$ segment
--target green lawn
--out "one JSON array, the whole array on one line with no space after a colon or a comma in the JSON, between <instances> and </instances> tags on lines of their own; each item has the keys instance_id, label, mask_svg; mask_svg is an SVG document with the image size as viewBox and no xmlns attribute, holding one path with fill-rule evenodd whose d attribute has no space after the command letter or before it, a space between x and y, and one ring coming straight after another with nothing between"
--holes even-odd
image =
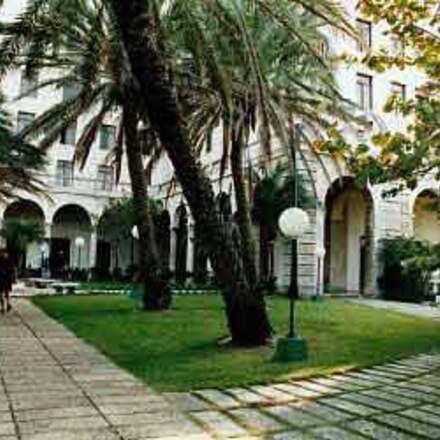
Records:
<instances>
[{"instance_id":1,"label":"green lawn","mask_svg":"<svg viewBox=\"0 0 440 440\"><path fill-rule=\"evenodd\" d=\"M221 299L216 296L193 296L177 297L172 310L162 313L146 314L135 309L132 303L122 297L108 296L36 298L32 300L50 315L63 323L75 333L97 347L116 362L158 390L185 390L202 387L220 387L278 381L291 377L302 377L327 373L386 361L395 358L440 348L440 325L429 321L337 301L322 303L303 302L299 304L300 333L308 339L310 348L310 361L306 364L283 364L271 362L273 348L239 349L218 346L217 342L226 332ZM268 300L268 305L273 324L278 332L286 333L288 304L285 298L276 297Z\"/></svg>"}]
</instances>

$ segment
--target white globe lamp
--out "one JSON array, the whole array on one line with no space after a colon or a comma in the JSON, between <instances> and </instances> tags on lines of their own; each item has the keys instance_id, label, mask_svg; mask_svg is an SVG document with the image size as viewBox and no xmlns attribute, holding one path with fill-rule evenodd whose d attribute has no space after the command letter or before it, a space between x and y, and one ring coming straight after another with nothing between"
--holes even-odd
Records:
<instances>
[{"instance_id":1,"label":"white globe lamp","mask_svg":"<svg viewBox=\"0 0 440 440\"><path fill-rule=\"evenodd\" d=\"M282 212L279 218L278 225L281 232L284 236L291 239L295 239L302 236L309 230L310 226L310 220L309 216L306 211L296 207L292 207L287 209Z\"/></svg>"},{"instance_id":2,"label":"white globe lamp","mask_svg":"<svg viewBox=\"0 0 440 440\"><path fill-rule=\"evenodd\" d=\"M80 236L75 239L75 246L78 248L83 248L85 245L85 239L82 237Z\"/></svg>"},{"instance_id":3,"label":"white globe lamp","mask_svg":"<svg viewBox=\"0 0 440 440\"><path fill-rule=\"evenodd\" d=\"M139 240L139 231L137 226L136 225L132 227L131 234L134 239Z\"/></svg>"}]
</instances>

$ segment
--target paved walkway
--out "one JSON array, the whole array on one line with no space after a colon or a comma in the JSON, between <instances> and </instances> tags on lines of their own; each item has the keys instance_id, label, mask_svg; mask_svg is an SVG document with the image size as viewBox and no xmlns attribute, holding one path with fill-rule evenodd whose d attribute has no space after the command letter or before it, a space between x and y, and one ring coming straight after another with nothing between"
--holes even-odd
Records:
<instances>
[{"instance_id":1,"label":"paved walkway","mask_svg":"<svg viewBox=\"0 0 440 440\"><path fill-rule=\"evenodd\" d=\"M117 367L95 349L81 341L26 300L16 300L16 311L6 316L0 316L0 440L131 440L149 438L190 439L199 440L212 438L193 422L175 410L169 402L143 385L131 375Z\"/></svg>"},{"instance_id":2,"label":"paved walkway","mask_svg":"<svg viewBox=\"0 0 440 440\"><path fill-rule=\"evenodd\" d=\"M440 321L440 307L433 307L427 304L419 304L409 303L394 301L386 301L378 299L361 298L357 298L348 300L348 301L380 309L395 311L401 313L418 317L432 319Z\"/></svg>"},{"instance_id":3,"label":"paved walkway","mask_svg":"<svg viewBox=\"0 0 440 440\"><path fill-rule=\"evenodd\" d=\"M180 439L195 440L228 438L245 439L272 439L277 440L300 439L359 440L367 438L377 440L440 439L440 354L422 355L376 367L330 377L281 383L265 386L240 387L223 390L210 389L184 393L156 394L127 373L118 368L93 348L78 339L25 300L18 300L17 311L5 318L0 316L0 440L97 440Z\"/></svg>"}]
</instances>

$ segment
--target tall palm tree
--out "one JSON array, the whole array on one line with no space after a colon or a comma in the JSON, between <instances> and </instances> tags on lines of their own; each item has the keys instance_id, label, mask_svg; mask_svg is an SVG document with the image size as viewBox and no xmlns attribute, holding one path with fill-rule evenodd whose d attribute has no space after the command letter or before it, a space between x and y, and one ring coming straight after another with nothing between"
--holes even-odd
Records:
<instances>
[{"instance_id":1,"label":"tall palm tree","mask_svg":"<svg viewBox=\"0 0 440 440\"><path fill-rule=\"evenodd\" d=\"M253 287L247 278L241 261L230 239L215 214L215 203L214 194L208 178L204 174L193 152L193 147L176 88L173 63L169 58L155 1L133 0L129 2L109 0L120 28L120 34L126 50L131 67L131 72L138 82L140 89L149 92L142 95L138 103L139 111L147 116L158 135L163 146L174 167L175 172L197 223L202 226L201 235L207 247L212 265L218 279L222 284L229 327L234 342L243 345L261 344L270 336L271 330L262 295ZM296 31L290 26L289 5L297 3L327 23L347 32L352 31L336 2L324 0L251 0L247 2L243 1L235 3L248 3L263 10L270 19L285 26L293 35ZM226 18L222 21L227 27L229 20L223 13L223 2L219 0L201 2L213 13ZM243 25L234 28L237 44L246 44L247 36Z\"/></svg>"},{"instance_id":2,"label":"tall palm tree","mask_svg":"<svg viewBox=\"0 0 440 440\"><path fill-rule=\"evenodd\" d=\"M144 151L143 139L138 128L142 119L132 104L133 93L124 52L113 23L98 2L55 0L36 0L11 24L3 24L2 31L4 37L1 46L3 70L24 66L29 77L39 70L57 66L59 70L49 70L50 76L25 93L30 94L37 89L48 88L59 89L67 85L76 86L77 92L75 96L54 106L40 115L19 134L24 139L38 138L40 149L45 151L61 136L63 132L81 116L88 118L75 147L74 159L80 168L84 167L100 128L107 116L116 110L120 111L121 115L113 152L117 181L119 181L123 154L126 153L134 204L135 222L139 229L139 269L144 288L144 309L159 309L164 302L160 299L168 294L168 279L160 260L154 229L154 222L147 201L147 178L144 168Z\"/></svg>"}]
</instances>

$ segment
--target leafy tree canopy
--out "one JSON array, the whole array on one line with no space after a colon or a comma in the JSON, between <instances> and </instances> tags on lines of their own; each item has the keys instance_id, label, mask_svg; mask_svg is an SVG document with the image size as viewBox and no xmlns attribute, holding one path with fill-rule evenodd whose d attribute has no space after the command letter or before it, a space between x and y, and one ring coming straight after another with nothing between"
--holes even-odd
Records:
<instances>
[{"instance_id":1,"label":"leafy tree canopy","mask_svg":"<svg viewBox=\"0 0 440 440\"><path fill-rule=\"evenodd\" d=\"M110 201L103 213L99 222L99 232L102 234L109 234L115 237L122 238L130 236L131 230L135 224L135 216L133 200L130 198L123 198ZM163 209L161 201L153 199L148 199L147 201L155 219L159 216Z\"/></svg>"}]
</instances>

